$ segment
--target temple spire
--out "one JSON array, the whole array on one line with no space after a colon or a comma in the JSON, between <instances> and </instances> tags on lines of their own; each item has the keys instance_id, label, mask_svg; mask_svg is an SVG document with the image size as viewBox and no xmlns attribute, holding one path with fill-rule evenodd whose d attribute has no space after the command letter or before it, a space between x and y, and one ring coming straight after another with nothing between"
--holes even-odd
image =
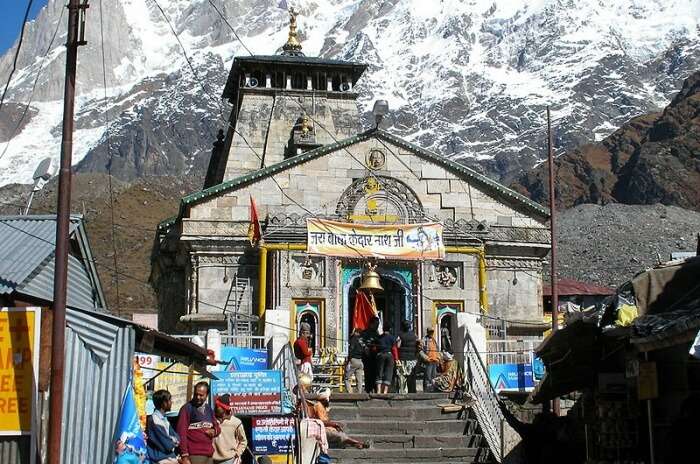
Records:
<instances>
[{"instance_id":1,"label":"temple spire","mask_svg":"<svg viewBox=\"0 0 700 464\"><path fill-rule=\"evenodd\" d=\"M283 47L283 55L292 56L304 56L301 43L298 37L297 28L297 23L296 18L299 12L292 7L288 9L290 21L288 39L286 43Z\"/></svg>"}]
</instances>

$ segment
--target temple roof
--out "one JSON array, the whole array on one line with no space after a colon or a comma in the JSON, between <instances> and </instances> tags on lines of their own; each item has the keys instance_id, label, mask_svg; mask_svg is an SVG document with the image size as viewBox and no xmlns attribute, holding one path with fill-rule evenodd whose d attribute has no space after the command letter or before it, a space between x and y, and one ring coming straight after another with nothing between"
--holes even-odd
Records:
<instances>
[{"instance_id":1,"label":"temple roof","mask_svg":"<svg viewBox=\"0 0 700 464\"><path fill-rule=\"evenodd\" d=\"M450 171L460 178L473 183L508 203L519 205L524 210L541 218L549 218L548 209L519 193L485 176L470 168L408 142L385 131L372 129L334 143L325 145L318 148L290 158L279 163L256 170L236 178L188 195L182 198L178 218L182 218L187 208L222 194L256 182L264 178L354 144L376 137L405 149ZM173 224L172 220L168 220L168 225Z\"/></svg>"}]
</instances>

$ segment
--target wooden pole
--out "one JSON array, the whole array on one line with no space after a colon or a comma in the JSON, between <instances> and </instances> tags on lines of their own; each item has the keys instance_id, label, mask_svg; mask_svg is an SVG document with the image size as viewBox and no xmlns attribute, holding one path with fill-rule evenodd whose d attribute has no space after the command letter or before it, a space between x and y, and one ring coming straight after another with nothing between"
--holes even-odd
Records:
<instances>
[{"instance_id":1,"label":"wooden pole","mask_svg":"<svg viewBox=\"0 0 700 464\"><path fill-rule=\"evenodd\" d=\"M67 7L69 11L66 51L66 65L61 154L58 190L55 253L51 363L49 434L48 464L60 464L61 458L62 414L64 370L67 283L71 194L72 138L74 125L75 89L78 45L83 45L84 11L88 7L87 0L70 0Z\"/></svg>"},{"instance_id":2,"label":"wooden pole","mask_svg":"<svg viewBox=\"0 0 700 464\"><path fill-rule=\"evenodd\" d=\"M548 149L549 185L550 221L551 247L551 267L550 271L551 289L551 294L552 332L558 331L558 313L557 260L556 221L556 208L554 166L553 141L551 127L550 108L547 106L547 127ZM559 397L552 400L552 410L555 415L559 415L560 411Z\"/></svg>"}]
</instances>

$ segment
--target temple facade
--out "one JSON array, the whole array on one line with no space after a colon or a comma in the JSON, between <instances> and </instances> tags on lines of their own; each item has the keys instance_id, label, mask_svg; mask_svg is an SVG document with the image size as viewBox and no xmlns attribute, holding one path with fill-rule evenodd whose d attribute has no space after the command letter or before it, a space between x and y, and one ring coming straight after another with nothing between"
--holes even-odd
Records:
<instances>
[{"instance_id":1,"label":"temple facade","mask_svg":"<svg viewBox=\"0 0 700 464\"><path fill-rule=\"evenodd\" d=\"M542 321L542 261L549 251L548 213L542 206L471 169L411 143L377 127L363 127L355 87L366 68L364 64L303 56L293 20L289 40L280 55L235 57L223 95L233 106L228 125L215 144L203 189L182 198L178 215L160 224L154 249L151 281L157 293L161 330L189 332L216 327L234 333L263 332L263 321L272 321L293 338L300 321L311 323L315 348L331 348L342 353L347 349L355 297L366 263L376 264L383 290L375 295L376 305L384 324L396 329L402 320L409 320L420 335L430 326L452 330L458 313L487 314L482 320L495 335L501 327L512 334L536 335ZM421 233L439 245L439 254L383 253L372 248L383 239L374 237L380 229L388 246L411 247ZM252 203L260 221L262 240L250 243Z\"/></svg>"}]
</instances>

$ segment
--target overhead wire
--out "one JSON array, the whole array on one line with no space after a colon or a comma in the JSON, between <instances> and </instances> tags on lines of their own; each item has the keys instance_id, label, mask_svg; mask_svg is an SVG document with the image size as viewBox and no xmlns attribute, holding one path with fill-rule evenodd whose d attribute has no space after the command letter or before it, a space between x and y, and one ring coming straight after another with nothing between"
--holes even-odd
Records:
<instances>
[{"instance_id":1,"label":"overhead wire","mask_svg":"<svg viewBox=\"0 0 700 464\"><path fill-rule=\"evenodd\" d=\"M1 97L0 98L0 112L2 109L3 105L11 80L16 68L17 63L19 55L23 41L26 23L27 23L33 2L33 0L29 0L27 6L21 28L20 35L14 57L13 62L12 68L10 72Z\"/></svg>"},{"instance_id":2,"label":"overhead wire","mask_svg":"<svg viewBox=\"0 0 700 464\"><path fill-rule=\"evenodd\" d=\"M38 72L37 72L31 89L29 98L17 123L10 134L3 150L0 154L0 160L4 157L7 152L11 142L19 129L27 114L31 104L39 78L41 77L47 57L51 50L55 39L62 23L62 19L66 8L61 8L59 18L55 29L53 33L48 46L42 57Z\"/></svg>"},{"instance_id":3,"label":"overhead wire","mask_svg":"<svg viewBox=\"0 0 700 464\"><path fill-rule=\"evenodd\" d=\"M109 110L107 106L107 88L106 65L104 39L103 4L102 0L99 0L100 37L102 70L104 97L103 97L106 150L108 155L108 161L107 165L108 173L108 184L110 207L111 240L113 257L113 264L116 272L119 270L117 253L114 202L112 179L112 171L113 153L111 149ZM117 305L117 314L121 315L119 280L119 276L115 272L114 280Z\"/></svg>"}]
</instances>

